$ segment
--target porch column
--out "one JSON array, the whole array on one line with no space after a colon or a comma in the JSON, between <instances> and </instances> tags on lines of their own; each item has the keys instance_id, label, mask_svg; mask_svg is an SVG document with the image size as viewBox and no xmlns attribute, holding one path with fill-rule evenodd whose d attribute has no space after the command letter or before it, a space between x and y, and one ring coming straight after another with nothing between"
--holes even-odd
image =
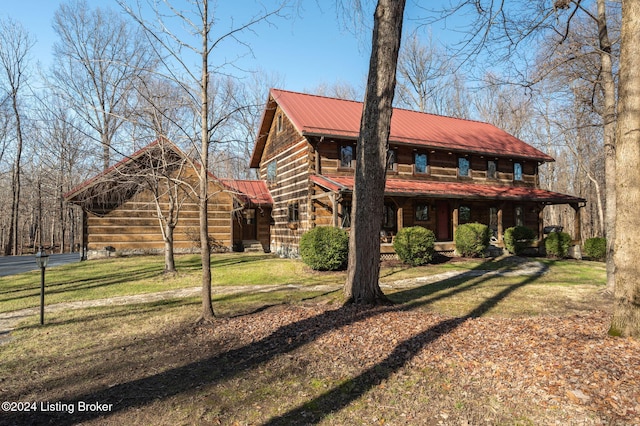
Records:
<instances>
[{"instance_id":1,"label":"porch column","mask_svg":"<svg viewBox=\"0 0 640 426\"><path fill-rule=\"evenodd\" d=\"M397 219L397 227L398 231L404 227L403 222L403 205L398 205L397 212L396 211Z\"/></svg>"},{"instance_id":2,"label":"porch column","mask_svg":"<svg viewBox=\"0 0 640 426\"><path fill-rule=\"evenodd\" d=\"M503 244L503 235L504 231L503 222L503 210L504 204L500 204L497 211L497 229L498 237L497 235L498 243L499 244Z\"/></svg>"},{"instance_id":3,"label":"porch column","mask_svg":"<svg viewBox=\"0 0 640 426\"><path fill-rule=\"evenodd\" d=\"M581 212L582 206L576 203L570 205L574 210L575 214L574 216L573 237L580 245L581 241Z\"/></svg>"},{"instance_id":4,"label":"porch column","mask_svg":"<svg viewBox=\"0 0 640 426\"><path fill-rule=\"evenodd\" d=\"M544 237L544 217L543 213L544 209L544 204L539 204L537 208L538 208L538 239L541 243Z\"/></svg>"},{"instance_id":5,"label":"porch column","mask_svg":"<svg viewBox=\"0 0 640 426\"><path fill-rule=\"evenodd\" d=\"M456 202L453 208L452 213L452 218L453 234L452 236L455 241L455 236L457 228L459 224L459 204L460 203Z\"/></svg>"},{"instance_id":6,"label":"porch column","mask_svg":"<svg viewBox=\"0 0 640 426\"><path fill-rule=\"evenodd\" d=\"M573 243L574 244L573 249L574 251L572 256L576 259L582 259L581 246L581 212L582 206L578 203L574 203L569 205L573 208L575 213L574 217L573 238L574 238Z\"/></svg>"},{"instance_id":7,"label":"porch column","mask_svg":"<svg viewBox=\"0 0 640 426\"><path fill-rule=\"evenodd\" d=\"M86 210L82 207L81 232L82 236L81 237L81 260L88 260L88 214Z\"/></svg>"},{"instance_id":8,"label":"porch column","mask_svg":"<svg viewBox=\"0 0 640 426\"><path fill-rule=\"evenodd\" d=\"M336 198L336 194L332 192L329 196L332 204L332 213L333 227L339 227L338 216L338 204Z\"/></svg>"}]
</instances>

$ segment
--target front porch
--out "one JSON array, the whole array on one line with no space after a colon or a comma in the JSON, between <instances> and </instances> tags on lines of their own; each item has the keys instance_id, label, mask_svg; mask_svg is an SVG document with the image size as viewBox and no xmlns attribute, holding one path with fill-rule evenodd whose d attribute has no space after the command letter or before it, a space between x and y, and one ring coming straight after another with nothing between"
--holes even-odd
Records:
<instances>
[{"instance_id":1,"label":"front porch","mask_svg":"<svg viewBox=\"0 0 640 426\"><path fill-rule=\"evenodd\" d=\"M487 225L492 233L492 245L496 251L504 248L504 230L514 226L527 226L538 235L531 248L537 250L544 238L544 209L547 205L560 204L569 204L575 213L571 234L575 245L581 246L580 212L585 203L585 199L530 187L500 187L487 185L387 179L385 200L381 230L381 254L385 256L395 254L392 243L397 232L404 227L421 226L433 231L436 237L435 250L443 254L452 254L455 250L454 236L459 225L476 222ZM351 203L353 179L348 177L311 176L315 186L312 196L312 218L316 226L333 226L345 228L350 227Z\"/></svg>"}]
</instances>

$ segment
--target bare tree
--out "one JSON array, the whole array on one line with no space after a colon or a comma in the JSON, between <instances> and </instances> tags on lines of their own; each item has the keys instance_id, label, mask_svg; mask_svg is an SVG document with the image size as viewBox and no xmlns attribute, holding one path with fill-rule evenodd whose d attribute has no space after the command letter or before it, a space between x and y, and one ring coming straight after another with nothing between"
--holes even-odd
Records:
<instances>
[{"instance_id":1,"label":"bare tree","mask_svg":"<svg viewBox=\"0 0 640 426\"><path fill-rule=\"evenodd\" d=\"M617 230L614 254L614 258L616 266L613 316L609 333L614 335L629 336L639 339L640 335L640 264L637 259L637 251L640 244L640 216L637 209L640 204L640 174L637 169L640 162L640 82L640 1L623 1L622 14L621 47L618 108L618 136L616 146L616 168L617 172L616 189L617 218L615 226Z\"/></svg>"},{"instance_id":2,"label":"bare tree","mask_svg":"<svg viewBox=\"0 0 640 426\"><path fill-rule=\"evenodd\" d=\"M9 19L0 20L0 54L1 88L0 99L6 97L9 101L14 122L15 152L12 173L12 182L11 187L12 191L11 212L8 235L8 240L4 251L6 256L10 254L19 255L19 213L20 201L22 152L24 144L23 114L21 102L21 98L28 75L29 59L29 52L34 43L27 31L18 23Z\"/></svg>"},{"instance_id":3,"label":"bare tree","mask_svg":"<svg viewBox=\"0 0 640 426\"><path fill-rule=\"evenodd\" d=\"M184 131L183 136L191 145L199 161L194 165L197 172L199 182L197 196L199 207L200 246L202 269L202 313L199 321L208 322L213 321L214 313L211 298L211 274L208 217L209 184L211 177L209 171L209 158L211 146L222 128L241 107L233 105L232 87L219 78L211 85L212 74L217 73L222 74L228 64L228 59L220 58L216 65L211 61L216 47L225 42L236 42L245 47L239 40L242 34L252 30L257 25L277 16L282 12L284 4L277 4L271 9L264 8L239 25L234 22L216 26L209 0L190 0L191 10L183 10L173 6L169 0L147 4L155 13L158 26L142 18L140 3L136 11L122 0L118 0L119 5L141 25L152 45L157 47L165 77L179 84L191 104L194 115L194 122L199 122L191 129L181 127ZM170 32L168 22L172 18L187 30L185 35ZM191 57L197 58L197 66L192 66Z\"/></svg>"},{"instance_id":4,"label":"bare tree","mask_svg":"<svg viewBox=\"0 0 640 426\"><path fill-rule=\"evenodd\" d=\"M49 196L56 201L46 216L53 218L50 242L55 246L59 241L61 253L67 247L73 252L77 237L78 219L77 208L65 201L63 195L74 187L84 179L87 172L94 169L88 145L88 139L79 129L78 118L74 116L69 105L52 93L47 93L38 103L37 118L40 125L34 141L36 152L46 152L50 155L35 155L36 169L43 172L47 177L45 182L49 188Z\"/></svg>"},{"instance_id":5,"label":"bare tree","mask_svg":"<svg viewBox=\"0 0 640 426\"><path fill-rule=\"evenodd\" d=\"M332 84L322 83L317 86L309 92L322 96L332 97L340 99L359 101L362 99L362 92L349 83L342 81L337 81Z\"/></svg>"},{"instance_id":6,"label":"bare tree","mask_svg":"<svg viewBox=\"0 0 640 426\"><path fill-rule=\"evenodd\" d=\"M193 199L192 195L194 190L187 176L187 166L191 164L188 158L172 143L165 138L161 136L148 147L141 156L135 158L130 166L121 168L116 178L128 184L132 182L140 182L151 193L164 244L165 274L176 273L174 250L174 232L179 220L181 209L184 203Z\"/></svg>"},{"instance_id":7,"label":"bare tree","mask_svg":"<svg viewBox=\"0 0 640 426\"><path fill-rule=\"evenodd\" d=\"M589 8L592 3L579 0L558 0L551 2L544 0L529 1L497 2L490 0L460 0L439 14L440 19L465 10L471 10L475 18L467 26L468 38L462 43L467 59L483 52L491 62L499 62L508 79L530 87L543 79L544 75L529 76L526 69L535 69L529 66L541 36L554 34L554 43L546 45L545 56L550 63L569 62L582 57L587 49L598 56L598 61L592 63L599 73L594 89L602 92L603 105L601 112L605 160L606 193L614 193L616 174L614 156L615 151L616 119L614 61L613 44L610 37L610 19L608 15L612 8L608 8L606 0L597 0L595 11ZM605 217L607 237L607 282L610 290L615 279L615 266L611 252L615 238L615 222L616 212L615 201L607 196ZM597 29L597 43L585 43L577 50L570 50L563 55L563 48L570 39L576 24L583 16L590 20ZM563 58L559 62L553 58Z\"/></svg>"},{"instance_id":8,"label":"bare tree","mask_svg":"<svg viewBox=\"0 0 640 426\"><path fill-rule=\"evenodd\" d=\"M396 81L396 70L400 46L405 0L379 0L375 12L370 64L360 130L356 150L356 162L352 212L352 224L350 232L348 269L344 290L347 301L360 304L370 304L383 303L387 301L379 286L380 256L379 230L382 223L388 147L392 110Z\"/></svg>"},{"instance_id":9,"label":"bare tree","mask_svg":"<svg viewBox=\"0 0 640 426\"><path fill-rule=\"evenodd\" d=\"M86 134L102 145L102 162L104 170L109 167L112 147L116 134L132 111L133 90L141 75L147 73L154 68L155 59L150 53L148 41L121 16L112 10L96 7L92 9L85 0L75 0L69 3L62 3L55 14L53 27L59 38L54 45L55 62L52 68L50 84L55 87L57 93L73 106L74 112L82 119L87 127Z\"/></svg>"},{"instance_id":10,"label":"bare tree","mask_svg":"<svg viewBox=\"0 0 640 426\"><path fill-rule=\"evenodd\" d=\"M398 63L398 84L396 90L398 98L397 105L424 112L461 117L469 117L468 103L460 100L467 97L467 90L458 67L445 50L437 46L430 35L425 45L415 32L401 48Z\"/></svg>"}]
</instances>

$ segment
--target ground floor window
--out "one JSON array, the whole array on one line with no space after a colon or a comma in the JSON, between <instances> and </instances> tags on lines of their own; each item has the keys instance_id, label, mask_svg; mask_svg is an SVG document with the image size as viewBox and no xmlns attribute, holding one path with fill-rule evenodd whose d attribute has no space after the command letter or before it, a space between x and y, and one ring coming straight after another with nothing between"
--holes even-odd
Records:
<instances>
[{"instance_id":1,"label":"ground floor window","mask_svg":"<svg viewBox=\"0 0 640 426\"><path fill-rule=\"evenodd\" d=\"M266 170L267 182L270 183L274 183L276 182L277 172L277 165L276 160L272 160L271 162L267 164Z\"/></svg>"},{"instance_id":2,"label":"ground floor window","mask_svg":"<svg viewBox=\"0 0 640 426\"><path fill-rule=\"evenodd\" d=\"M288 205L288 222L298 222L299 220L299 203L292 203Z\"/></svg>"},{"instance_id":3,"label":"ground floor window","mask_svg":"<svg viewBox=\"0 0 640 426\"><path fill-rule=\"evenodd\" d=\"M351 224L351 202L349 201L345 201L341 203L342 217L341 227L344 228L350 228Z\"/></svg>"},{"instance_id":4,"label":"ground floor window","mask_svg":"<svg viewBox=\"0 0 640 426\"><path fill-rule=\"evenodd\" d=\"M415 207L415 220L418 221L429 221L429 208L430 208L429 204L422 202L418 202Z\"/></svg>"},{"instance_id":5,"label":"ground floor window","mask_svg":"<svg viewBox=\"0 0 640 426\"><path fill-rule=\"evenodd\" d=\"M471 208L468 206L460 206L459 211L459 223L465 223L470 222L471 218Z\"/></svg>"},{"instance_id":6,"label":"ground floor window","mask_svg":"<svg viewBox=\"0 0 640 426\"><path fill-rule=\"evenodd\" d=\"M396 210L394 206L390 204L385 204L384 209L383 221L382 228L387 231L395 232L396 228Z\"/></svg>"},{"instance_id":7,"label":"ground floor window","mask_svg":"<svg viewBox=\"0 0 640 426\"><path fill-rule=\"evenodd\" d=\"M524 210L522 206L516 206L514 210L515 220L515 225L518 226L524 226Z\"/></svg>"}]
</instances>

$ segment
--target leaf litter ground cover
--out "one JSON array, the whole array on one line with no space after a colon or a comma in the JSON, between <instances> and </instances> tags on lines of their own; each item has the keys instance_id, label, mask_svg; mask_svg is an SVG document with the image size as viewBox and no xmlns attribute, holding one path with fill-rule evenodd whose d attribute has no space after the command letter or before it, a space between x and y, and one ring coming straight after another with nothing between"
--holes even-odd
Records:
<instances>
[{"instance_id":1,"label":"leaf litter ground cover","mask_svg":"<svg viewBox=\"0 0 640 426\"><path fill-rule=\"evenodd\" d=\"M255 313L220 318L211 326L193 326L193 313L198 305L197 299L170 304L142 305L137 308L98 308L57 314L40 344L67 348L53 355L34 344L19 356L3 356L5 373L0 380L0 390L5 399L20 401L95 401L114 406L110 412L1 413L0 424L216 424L429 425L525 424L600 425L640 425L640 343L606 336L610 314L600 309L606 297L594 291L594 311L572 302L563 314L528 316L493 315L495 308L516 294L513 286L498 280L498 294L480 300L465 314L450 315L430 309L433 298L423 305L407 303L386 307L339 306L333 301L313 301L272 307ZM455 281L447 291L460 290ZM12 346L23 340L18 336ZM32 330L22 330L26 337Z\"/></svg>"}]
</instances>

